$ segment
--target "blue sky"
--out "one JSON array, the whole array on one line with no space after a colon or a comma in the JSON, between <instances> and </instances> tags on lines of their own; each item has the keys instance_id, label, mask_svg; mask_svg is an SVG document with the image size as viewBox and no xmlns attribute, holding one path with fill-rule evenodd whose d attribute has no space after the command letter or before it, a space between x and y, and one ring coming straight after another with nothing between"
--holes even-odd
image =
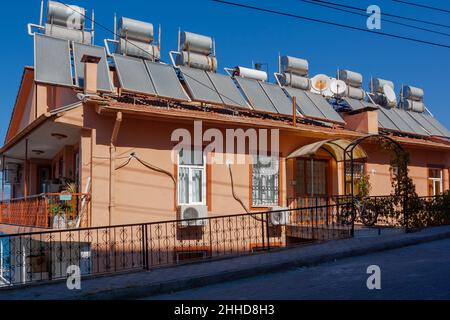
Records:
<instances>
[{"instance_id":1,"label":"blue sky","mask_svg":"<svg viewBox=\"0 0 450 320\"><path fill-rule=\"evenodd\" d=\"M162 56L164 61L169 62L168 51L176 49L178 28L189 31L213 36L216 42L219 67L251 66L252 61L269 63L271 73L276 70L278 52L308 59L310 64L310 75L324 73L334 77L337 68L354 70L363 73L366 89L371 76L393 80L398 93L402 83L422 87L425 91L425 102L432 113L450 129L450 103L446 97L450 90L450 49L436 47L310 22L227 6L207 0L179 1L129 0L125 1L83 0L72 0L68 3L95 10L96 21L109 28L113 29L113 14L149 21L162 26ZM3 80L0 88L2 116L0 122L0 139L4 138L22 74L24 65L33 65L33 53L32 38L27 35L26 26L29 22L39 23L39 0L25 0L3 2L3 26L4 31L0 56L0 68ZM236 2L352 25L363 28L367 25L365 18L303 3L297 0L229 0ZM329 0L360 7L376 4L384 11L450 25L450 14L407 6L388 0ZM450 45L450 37L433 34L386 23L382 24L382 31L441 43ZM450 3L437 0L410 0L420 3L450 9ZM104 39L113 35L97 25L96 30L96 44L101 45ZM426 26L435 30L450 33L450 29Z\"/></svg>"}]
</instances>

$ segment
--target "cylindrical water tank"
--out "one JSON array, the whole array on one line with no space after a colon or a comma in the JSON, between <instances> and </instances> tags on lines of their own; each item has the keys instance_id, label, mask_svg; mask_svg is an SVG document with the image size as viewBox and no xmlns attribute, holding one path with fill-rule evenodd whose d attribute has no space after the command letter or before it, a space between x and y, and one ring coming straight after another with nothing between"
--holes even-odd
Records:
<instances>
[{"instance_id":1,"label":"cylindrical water tank","mask_svg":"<svg viewBox=\"0 0 450 320\"><path fill-rule=\"evenodd\" d=\"M363 78L361 74L353 71L347 70L339 70L338 78L343 81L349 86L359 88L362 86Z\"/></svg>"},{"instance_id":2,"label":"cylindrical water tank","mask_svg":"<svg viewBox=\"0 0 450 320\"><path fill-rule=\"evenodd\" d=\"M180 55L177 56L177 65L188 66L190 67L207 71L217 71L217 58L192 52L183 51Z\"/></svg>"},{"instance_id":3,"label":"cylindrical water tank","mask_svg":"<svg viewBox=\"0 0 450 320\"><path fill-rule=\"evenodd\" d=\"M403 107L407 110L422 113L425 111L425 106L423 102L421 101L416 101L408 99L404 99L403 103Z\"/></svg>"},{"instance_id":4,"label":"cylindrical water tank","mask_svg":"<svg viewBox=\"0 0 450 320\"><path fill-rule=\"evenodd\" d=\"M151 44L138 41L130 40L126 41L125 39L120 39L118 50L118 53L125 55L141 58L149 60L154 60L159 61L161 57L159 47Z\"/></svg>"},{"instance_id":5,"label":"cylindrical water tank","mask_svg":"<svg viewBox=\"0 0 450 320\"><path fill-rule=\"evenodd\" d=\"M235 75L245 78L247 78L262 81L267 81L268 77L267 73L263 71L259 70L242 67L237 66L239 67L235 67Z\"/></svg>"},{"instance_id":6,"label":"cylindrical water tank","mask_svg":"<svg viewBox=\"0 0 450 320\"><path fill-rule=\"evenodd\" d=\"M70 28L75 29L81 30L85 22L85 9L78 6L72 5L65 5L61 3L53 1L49 1L47 9L47 23L50 23Z\"/></svg>"},{"instance_id":7,"label":"cylindrical water tank","mask_svg":"<svg viewBox=\"0 0 450 320\"><path fill-rule=\"evenodd\" d=\"M404 98L416 101L422 101L423 99L424 93L423 89L407 85L403 86L403 96Z\"/></svg>"},{"instance_id":8,"label":"cylindrical water tank","mask_svg":"<svg viewBox=\"0 0 450 320\"><path fill-rule=\"evenodd\" d=\"M386 80L380 78L376 78L374 79L373 80L373 88L374 92L380 93L384 93L383 86L386 85L390 86L393 90L394 89L394 85L392 81Z\"/></svg>"},{"instance_id":9,"label":"cylindrical water tank","mask_svg":"<svg viewBox=\"0 0 450 320\"><path fill-rule=\"evenodd\" d=\"M363 100L365 96L365 93L363 89L355 87L349 86L347 88L347 96L351 98L359 100Z\"/></svg>"},{"instance_id":10,"label":"cylindrical water tank","mask_svg":"<svg viewBox=\"0 0 450 320\"><path fill-rule=\"evenodd\" d=\"M212 54L213 45L213 41L211 37L206 36L184 31L185 32L181 32L180 39L181 51L187 51L199 53L206 55Z\"/></svg>"},{"instance_id":11,"label":"cylindrical water tank","mask_svg":"<svg viewBox=\"0 0 450 320\"><path fill-rule=\"evenodd\" d=\"M120 21L119 30L119 34L121 38L125 38L130 40L134 40L146 43L151 43L154 39L154 29L153 24L149 23L128 18L122 17Z\"/></svg>"},{"instance_id":12,"label":"cylindrical water tank","mask_svg":"<svg viewBox=\"0 0 450 320\"><path fill-rule=\"evenodd\" d=\"M282 72L286 72L296 74L301 76L305 76L308 75L309 67L308 61L303 59L298 58L289 56L282 56L280 61L281 67Z\"/></svg>"},{"instance_id":13,"label":"cylindrical water tank","mask_svg":"<svg viewBox=\"0 0 450 320\"><path fill-rule=\"evenodd\" d=\"M302 76L290 73L283 73L281 79L281 81L282 85L300 89L305 90L309 90L311 87L311 80L306 77L302 77Z\"/></svg>"}]
</instances>

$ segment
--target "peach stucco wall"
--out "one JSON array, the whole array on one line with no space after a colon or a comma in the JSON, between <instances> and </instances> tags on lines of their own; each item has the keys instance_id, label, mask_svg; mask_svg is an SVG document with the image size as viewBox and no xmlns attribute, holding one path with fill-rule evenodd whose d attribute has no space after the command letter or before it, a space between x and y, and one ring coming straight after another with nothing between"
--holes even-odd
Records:
<instances>
[{"instance_id":1,"label":"peach stucco wall","mask_svg":"<svg viewBox=\"0 0 450 320\"><path fill-rule=\"evenodd\" d=\"M114 214L111 218L111 224L139 223L151 221L170 220L177 219L175 185L169 176L151 170L145 167L137 161L133 159L128 165L115 172L115 205ZM126 162L130 154L134 152L143 160L152 165L169 172L176 176L176 167L172 162L172 150L176 143L171 141L172 132L176 129L184 128L192 132L193 122L150 120L132 118L125 116L121 124L116 145L116 167ZM110 223L109 208L110 145L112 132L115 120L114 116L98 115L93 108L85 106L85 127L93 128L92 151L92 225L104 225ZM208 171L209 175L207 178L209 187L208 204L212 215L219 215L244 213L245 209L232 196L229 170L227 164L211 164ZM286 200L286 193L292 189L291 181L287 181L284 173L292 170L286 168L286 162L284 158L299 147L318 140L305 138L299 135L287 135L281 131L280 136L281 143L280 148L281 157L280 164L282 175L280 179L281 183L281 199ZM232 168L235 192L248 208L251 208L250 189L250 164L234 164ZM336 163L333 164L332 190L334 194L339 193L339 182L337 176ZM90 143L87 137L81 148L88 148ZM90 171L83 169L84 181ZM84 155L83 161L89 160ZM263 209L257 208L252 208L257 211ZM209 128L204 124L204 130ZM89 153L82 150L82 154Z\"/></svg>"},{"instance_id":2,"label":"peach stucco wall","mask_svg":"<svg viewBox=\"0 0 450 320\"><path fill-rule=\"evenodd\" d=\"M449 189L448 169L450 165L448 153L439 151L418 149L404 148L410 154L409 176L412 178L419 196L428 196L428 167L442 167L444 175L444 191ZM372 188L372 195L386 195L391 193L391 178L390 165L391 153L384 151L378 146L374 145L364 145L364 148L368 154L367 171L369 175Z\"/></svg>"},{"instance_id":3,"label":"peach stucco wall","mask_svg":"<svg viewBox=\"0 0 450 320\"><path fill-rule=\"evenodd\" d=\"M125 224L177 219L175 185L169 176L148 169L134 159L122 169L115 171L114 204L113 216L109 216L110 154L111 136L115 120L114 115L98 115L91 106L85 106L84 125L86 129L85 136L81 139L83 168L81 180L85 181L92 175L92 225ZM192 131L193 122L184 122L174 119L170 121L154 119L140 119L136 117L124 116L120 128L116 145L116 168L126 162L130 154L134 152L143 160L152 165L176 175L176 167L171 161L173 147L176 143L171 141L171 134L175 129L182 128ZM244 213L244 209L232 196L229 171L225 164L211 164L208 173L208 204L211 216ZM369 156L366 172L370 175L373 195L385 195L391 193L390 163L390 154L379 150L378 145L363 145ZM296 134L280 132L280 139L282 199L281 205L285 205L285 198L293 196L293 167L291 161L286 161L285 157L298 148L318 140ZM449 168L448 154L443 152L408 149L411 155L410 174L416 184L418 195L427 195L427 167L431 164ZM235 192L248 208L251 208L250 175L250 165L232 165ZM332 172L330 192L336 194L343 194L343 165L331 160ZM448 173L446 169L445 189L448 189ZM327 157L327 153L321 153L320 157ZM85 166L92 163L92 168ZM203 130L208 128L205 124Z\"/></svg>"}]
</instances>

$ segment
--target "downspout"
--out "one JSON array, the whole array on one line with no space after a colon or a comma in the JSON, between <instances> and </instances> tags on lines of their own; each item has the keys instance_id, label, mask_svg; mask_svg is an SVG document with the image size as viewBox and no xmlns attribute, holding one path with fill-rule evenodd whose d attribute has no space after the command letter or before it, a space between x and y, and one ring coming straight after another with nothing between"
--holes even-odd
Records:
<instances>
[{"instance_id":1,"label":"downspout","mask_svg":"<svg viewBox=\"0 0 450 320\"><path fill-rule=\"evenodd\" d=\"M115 211L115 185L116 151L116 145L117 139L122 121L122 112L117 112L114 126L111 138L110 147L110 173L109 198L109 225L112 225L112 221Z\"/></svg>"}]
</instances>

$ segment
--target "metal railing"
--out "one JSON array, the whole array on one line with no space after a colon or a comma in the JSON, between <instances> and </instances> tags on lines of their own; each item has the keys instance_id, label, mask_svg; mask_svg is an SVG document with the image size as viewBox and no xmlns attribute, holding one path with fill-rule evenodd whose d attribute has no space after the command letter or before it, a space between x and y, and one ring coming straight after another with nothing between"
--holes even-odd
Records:
<instances>
[{"instance_id":1,"label":"metal railing","mask_svg":"<svg viewBox=\"0 0 450 320\"><path fill-rule=\"evenodd\" d=\"M346 238L351 237L351 226L340 219L338 205L327 205L314 208L301 208L284 211L277 211L249 214L243 214L186 220L179 220L140 224L52 231L0 236L4 248L3 261L3 276L7 281L7 287L67 278L67 269L70 265L79 267L81 275L87 276L143 270L209 259L250 254L258 252L299 245L313 241ZM203 226L196 226L200 221Z\"/></svg>"},{"instance_id":2,"label":"metal railing","mask_svg":"<svg viewBox=\"0 0 450 320\"><path fill-rule=\"evenodd\" d=\"M71 194L49 193L22 198L11 199L0 202L0 224L6 224L31 227L44 228L55 228L59 229L72 228L82 226L88 226L90 217L89 214L89 208L90 194Z\"/></svg>"}]
</instances>

